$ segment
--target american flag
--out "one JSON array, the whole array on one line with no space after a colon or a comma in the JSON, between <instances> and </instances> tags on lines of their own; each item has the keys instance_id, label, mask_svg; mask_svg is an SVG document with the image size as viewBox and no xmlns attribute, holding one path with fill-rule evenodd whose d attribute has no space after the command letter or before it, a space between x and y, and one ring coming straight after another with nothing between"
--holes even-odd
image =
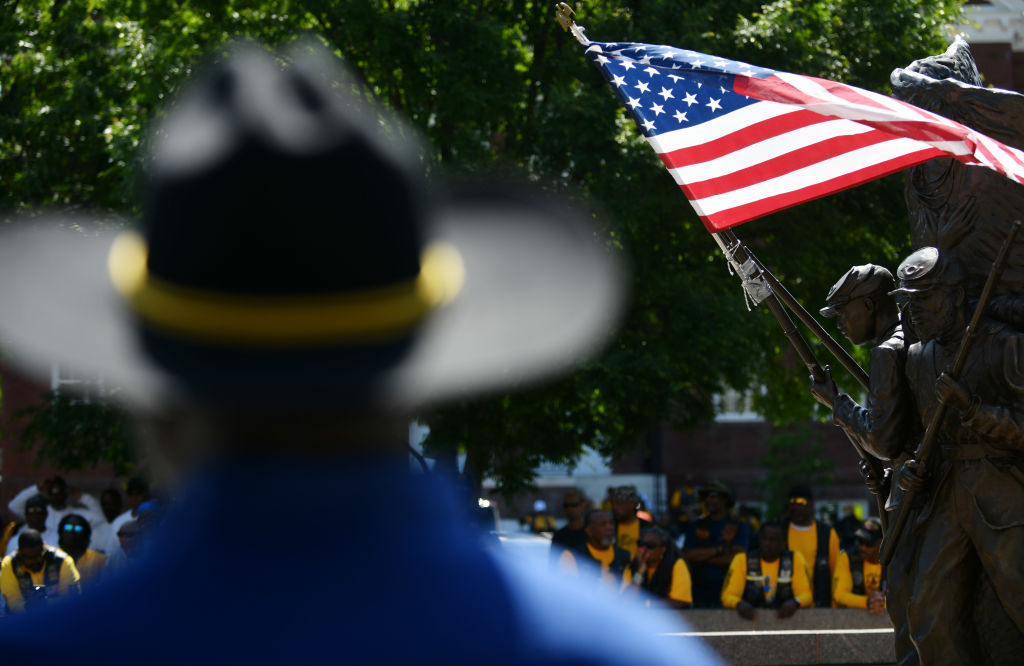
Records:
<instances>
[{"instance_id":1,"label":"american flag","mask_svg":"<svg viewBox=\"0 0 1024 666\"><path fill-rule=\"evenodd\" d=\"M788 207L845 189L937 157L951 157L966 163L987 167L1024 184L1024 154L959 123L888 96L828 80L787 73L663 45L589 42L586 51L627 107L642 132L679 185L710 232L717 232Z\"/></svg>"}]
</instances>

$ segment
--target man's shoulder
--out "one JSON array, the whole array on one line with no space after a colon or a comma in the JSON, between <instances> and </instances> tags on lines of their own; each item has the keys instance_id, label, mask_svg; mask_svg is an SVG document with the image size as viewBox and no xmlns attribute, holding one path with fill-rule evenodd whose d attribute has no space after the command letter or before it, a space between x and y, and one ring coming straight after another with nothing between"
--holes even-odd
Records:
<instances>
[{"instance_id":1,"label":"man's shoulder","mask_svg":"<svg viewBox=\"0 0 1024 666\"><path fill-rule=\"evenodd\" d=\"M530 648L537 649L539 656L561 650L564 656L599 664L635 663L656 664L716 664L720 661L699 639L681 635L691 631L678 614L654 613L640 604L608 592L601 586L585 585L576 580L554 576L548 577L544 585L537 585L537 573L522 563L499 556L497 560L501 574L505 578L516 616L523 622L524 635L532 636L538 643Z\"/></svg>"}]
</instances>

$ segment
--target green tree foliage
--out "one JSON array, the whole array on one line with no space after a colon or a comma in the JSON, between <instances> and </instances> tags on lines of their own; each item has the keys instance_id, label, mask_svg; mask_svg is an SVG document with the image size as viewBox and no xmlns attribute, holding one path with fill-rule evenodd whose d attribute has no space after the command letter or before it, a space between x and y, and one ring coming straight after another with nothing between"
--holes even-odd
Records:
<instances>
[{"instance_id":1,"label":"green tree foliage","mask_svg":"<svg viewBox=\"0 0 1024 666\"><path fill-rule=\"evenodd\" d=\"M15 416L25 419L26 425L21 434L22 448L37 447L37 464L45 460L62 470L71 471L86 469L99 462L110 463L117 475L125 475L133 469L135 459L130 437L130 429L123 412L113 404L84 401L66 392L49 391L40 402L17 411Z\"/></svg>"},{"instance_id":2,"label":"green tree foliage","mask_svg":"<svg viewBox=\"0 0 1024 666\"><path fill-rule=\"evenodd\" d=\"M494 473L510 493L530 482L532 466L542 459L571 462L585 443L610 456L633 446L654 423L668 418L683 427L703 423L713 415L712 396L723 388L769 387L756 406L773 420L805 419L813 414L804 370L795 364L774 321L761 311L748 313L736 279L729 275L714 243L581 47L555 23L552 3L521 0L243 2L234 0L0 0L0 210L7 217L52 207L134 216L145 133L175 87L209 53L239 34L277 45L302 32L315 32L349 63L364 88L404 114L426 138L425 164L470 176L485 170L532 181L590 205L610 247L629 261L633 286L632 303L607 351L574 375L546 387L457 404L421 417L432 428L426 445L436 456L464 449L475 480ZM891 69L945 48L960 0L819 1L683 0L672 2L594 0L577 4L578 19L594 40L666 43L780 69L841 80L885 93ZM849 265L870 261L893 266L909 246L899 175L753 222L737 231L801 301L816 308L832 283ZM841 385L853 382L837 371Z\"/></svg>"},{"instance_id":3,"label":"green tree foliage","mask_svg":"<svg viewBox=\"0 0 1024 666\"><path fill-rule=\"evenodd\" d=\"M766 519L776 519L785 507L789 489L798 484L820 487L827 486L832 480L831 474L835 466L832 460L824 456L823 436L805 422L779 431L767 437L768 453L758 461L765 469L765 476L759 483L762 493L761 499L767 503Z\"/></svg>"}]
</instances>

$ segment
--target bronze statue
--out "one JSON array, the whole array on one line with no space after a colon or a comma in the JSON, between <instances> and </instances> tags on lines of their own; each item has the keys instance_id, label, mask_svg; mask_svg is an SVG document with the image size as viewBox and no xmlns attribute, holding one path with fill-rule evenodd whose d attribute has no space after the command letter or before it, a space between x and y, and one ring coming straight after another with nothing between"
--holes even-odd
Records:
<instances>
[{"instance_id":1,"label":"bronze statue","mask_svg":"<svg viewBox=\"0 0 1024 666\"><path fill-rule=\"evenodd\" d=\"M847 394L839 391L827 368L825 382L815 382L812 376L811 393L818 401L833 409L833 420L851 440L856 440L866 452L892 464L904 460L913 452L920 431L905 376L906 344L898 306L890 292L895 288L895 280L886 268L872 264L851 267L830 289L821 315L837 318L838 327L852 344L859 346L871 344L869 373L870 387L863 407ZM902 664L916 663L917 656L908 634L906 616L910 586L905 582L911 567L912 549L900 548L887 570L888 584L886 606L896 631L896 656ZM898 505L901 493L895 485L890 488L891 467L886 468L886 478L874 478L863 459L860 468L872 492L889 498L886 508L890 510Z\"/></svg>"},{"instance_id":2,"label":"bronze statue","mask_svg":"<svg viewBox=\"0 0 1024 666\"><path fill-rule=\"evenodd\" d=\"M1024 571L1020 564L1024 555L1024 335L1001 321L983 319L957 380L946 373L964 337L970 312L963 267L949 252L926 246L910 255L897 269L901 287L894 292L908 298L911 322L920 340L907 348L906 377L922 426L928 423L941 402L949 407L936 432L937 454L921 465L911 460L899 478L900 486L923 494L924 501L912 522L912 532L904 535L897 549L914 552L910 592L913 602L907 613L910 633L923 664L970 664L1001 660L999 650L1024 644ZM971 612L978 603L988 615L1008 617L1012 625L1001 645L994 647Z\"/></svg>"},{"instance_id":3,"label":"bronze statue","mask_svg":"<svg viewBox=\"0 0 1024 666\"><path fill-rule=\"evenodd\" d=\"M913 167L907 171L905 193L913 248L933 247L961 271L966 303L976 302L1008 228L1024 209L1024 188L988 169L974 168L944 157ZM1024 149L1024 95L1010 91L984 87L967 43L958 37L945 53L917 60L907 67L895 70L890 78L894 96L970 126L1010 146ZM986 575L967 574L974 588L969 596L952 599L953 593L928 565L918 572L904 572L914 583L916 617L911 617L911 626L923 655L939 655L951 663L959 657L946 650L950 641L963 645L962 632L973 636L973 627L985 627L970 658L973 663L1006 663L1016 661L1024 648L1024 638L1018 616L1014 617ZM928 516L934 503L944 501L938 478L930 479L929 491L939 495L915 502L909 507L907 532L892 543L889 569L909 567L935 557L934 544L923 542L936 518ZM996 320L1009 324L1009 329L1024 330L1024 274L1024 249L1017 243L1008 254L1007 265L986 310L991 327ZM946 625L955 629L947 642L941 632L929 632L921 615L932 612L916 596L917 588L927 588L930 581L932 593L941 595L958 607L965 621L953 620ZM948 403L950 415L944 416L938 431L942 431L941 444L959 436L948 428L959 427L957 411ZM1003 499L1006 510L1024 510L1016 490ZM917 377L917 403L931 392L924 377ZM916 404L923 424L927 422L926 414L934 412L934 403ZM922 486L913 474L906 474L905 486ZM914 337L914 322L903 319L909 337ZM961 463L937 460L933 463L941 468ZM922 336L924 349L940 344ZM897 657L901 660L899 635L901 628L897 623ZM1008 393L1002 398L1018 405L1020 400ZM899 594L894 585L890 580L890 597ZM952 391L946 379L941 390ZM954 587L962 592L964 587L959 580ZM935 458L943 459L941 446ZM914 514L924 506L923 516ZM970 360L977 362L977 349ZM970 371L965 376L970 388Z\"/></svg>"},{"instance_id":4,"label":"bronze statue","mask_svg":"<svg viewBox=\"0 0 1024 666\"><path fill-rule=\"evenodd\" d=\"M1024 187L989 169L968 166L950 158L939 158L907 169L905 189L912 248L933 246L955 258L964 269L968 298L976 298L1011 222L1020 217L1024 206ZM1024 150L1024 95L1013 91L984 87L967 43L958 37L945 53L917 60L907 67L894 70L890 79L894 96L962 123L1012 147ZM1016 295L1024 292L1024 246L1018 244L1010 256L990 310L991 314L1024 330L1024 301Z\"/></svg>"}]
</instances>

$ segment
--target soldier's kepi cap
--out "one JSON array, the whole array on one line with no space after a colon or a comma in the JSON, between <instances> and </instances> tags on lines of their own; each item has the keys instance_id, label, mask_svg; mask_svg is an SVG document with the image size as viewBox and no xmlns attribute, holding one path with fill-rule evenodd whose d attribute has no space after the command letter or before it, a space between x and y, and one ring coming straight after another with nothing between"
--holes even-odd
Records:
<instances>
[{"instance_id":1,"label":"soldier's kepi cap","mask_svg":"<svg viewBox=\"0 0 1024 666\"><path fill-rule=\"evenodd\" d=\"M368 99L327 46L309 40L277 54L252 44L233 44L185 90L161 120L149 148L141 225L69 219L6 225L0 237L0 340L6 361L44 378L55 363L100 376L126 401L144 409L179 400L222 405L375 405L398 409L514 386L564 370L596 348L614 328L623 296L617 262L582 212L530 191L499 183L443 190L436 177L428 183L424 155L411 131Z\"/></svg>"},{"instance_id":2,"label":"soldier's kepi cap","mask_svg":"<svg viewBox=\"0 0 1024 666\"><path fill-rule=\"evenodd\" d=\"M870 264L851 267L831 288L826 298L826 306L820 309L822 316L831 317L837 316L839 308L858 298L890 291L895 286L895 282L889 270L881 266Z\"/></svg>"},{"instance_id":3,"label":"soldier's kepi cap","mask_svg":"<svg viewBox=\"0 0 1024 666\"><path fill-rule=\"evenodd\" d=\"M891 291L889 295L911 294L927 290L937 285L953 285L961 283L965 277L959 263L934 247L926 246L915 251L902 261L897 270L897 276L900 281L900 287Z\"/></svg>"}]
</instances>

